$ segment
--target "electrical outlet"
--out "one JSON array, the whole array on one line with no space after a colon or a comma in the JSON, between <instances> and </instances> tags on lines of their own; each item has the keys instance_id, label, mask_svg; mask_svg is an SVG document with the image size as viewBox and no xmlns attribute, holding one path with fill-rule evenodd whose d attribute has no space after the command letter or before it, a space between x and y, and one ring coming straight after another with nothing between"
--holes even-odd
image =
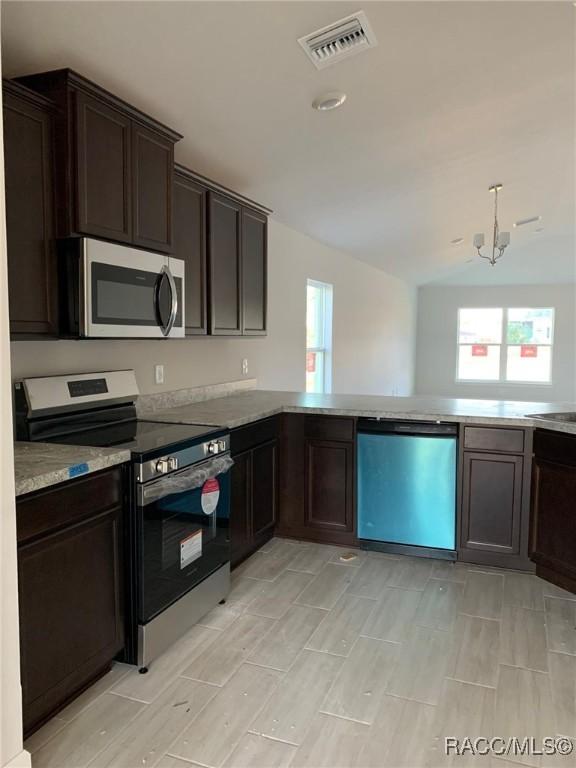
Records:
<instances>
[{"instance_id":1,"label":"electrical outlet","mask_svg":"<svg viewBox=\"0 0 576 768\"><path fill-rule=\"evenodd\" d=\"M246 358L245 357L242 361L242 367L241 365L243 375L247 375L248 373L248 359Z\"/></svg>"},{"instance_id":2,"label":"electrical outlet","mask_svg":"<svg viewBox=\"0 0 576 768\"><path fill-rule=\"evenodd\" d=\"M154 366L155 380L155 384L159 385L164 383L164 364L158 364Z\"/></svg>"}]
</instances>

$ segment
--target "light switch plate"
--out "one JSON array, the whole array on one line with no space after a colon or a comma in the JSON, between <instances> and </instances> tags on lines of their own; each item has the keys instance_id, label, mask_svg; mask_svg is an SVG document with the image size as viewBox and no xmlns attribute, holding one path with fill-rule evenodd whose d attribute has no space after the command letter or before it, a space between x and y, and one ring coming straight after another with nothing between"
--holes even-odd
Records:
<instances>
[{"instance_id":1,"label":"light switch plate","mask_svg":"<svg viewBox=\"0 0 576 768\"><path fill-rule=\"evenodd\" d=\"M158 385L164 383L164 364L158 364L154 366L155 379L155 383Z\"/></svg>"}]
</instances>

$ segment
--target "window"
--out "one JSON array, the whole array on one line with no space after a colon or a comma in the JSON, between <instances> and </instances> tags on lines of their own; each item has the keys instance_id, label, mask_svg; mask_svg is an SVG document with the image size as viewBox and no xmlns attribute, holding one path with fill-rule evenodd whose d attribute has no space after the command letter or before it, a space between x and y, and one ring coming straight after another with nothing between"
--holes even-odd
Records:
<instances>
[{"instance_id":1,"label":"window","mask_svg":"<svg viewBox=\"0 0 576 768\"><path fill-rule=\"evenodd\" d=\"M553 338L554 308L461 308L458 314L458 347L457 380L483 382L550 383Z\"/></svg>"},{"instance_id":2,"label":"window","mask_svg":"<svg viewBox=\"0 0 576 768\"><path fill-rule=\"evenodd\" d=\"M308 279L307 285L306 320L306 392L317 393L331 393L331 385L332 357L331 353L332 339L332 285Z\"/></svg>"}]
</instances>

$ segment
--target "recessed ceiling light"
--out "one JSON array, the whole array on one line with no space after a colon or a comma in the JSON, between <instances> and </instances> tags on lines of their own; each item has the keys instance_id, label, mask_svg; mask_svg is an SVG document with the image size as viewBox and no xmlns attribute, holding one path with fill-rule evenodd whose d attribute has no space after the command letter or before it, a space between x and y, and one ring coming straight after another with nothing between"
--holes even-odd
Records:
<instances>
[{"instance_id":1,"label":"recessed ceiling light","mask_svg":"<svg viewBox=\"0 0 576 768\"><path fill-rule=\"evenodd\" d=\"M539 215L535 216L533 216L528 218L519 220L514 223L514 227L518 227L533 223L541 220L542 217Z\"/></svg>"},{"instance_id":2,"label":"recessed ceiling light","mask_svg":"<svg viewBox=\"0 0 576 768\"><path fill-rule=\"evenodd\" d=\"M318 97L313 101L312 106L315 109L319 111L329 111L340 107L346 100L346 94L342 92L328 92Z\"/></svg>"},{"instance_id":3,"label":"recessed ceiling light","mask_svg":"<svg viewBox=\"0 0 576 768\"><path fill-rule=\"evenodd\" d=\"M449 241L454 245L458 245L464 242L464 238L463 237L459 237Z\"/></svg>"}]
</instances>

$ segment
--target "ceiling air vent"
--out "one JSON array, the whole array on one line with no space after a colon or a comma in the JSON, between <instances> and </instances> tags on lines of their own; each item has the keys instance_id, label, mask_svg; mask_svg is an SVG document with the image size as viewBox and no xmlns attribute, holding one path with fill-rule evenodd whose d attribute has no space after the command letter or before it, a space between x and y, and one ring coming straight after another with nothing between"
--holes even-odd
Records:
<instances>
[{"instance_id":1,"label":"ceiling air vent","mask_svg":"<svg viewBox=\"0 0 576 768\"><path fill-rule=\"evenodd\" d=\"M377 40L364 12L360 11L299 39L299 43L318 70L324 68L343 59L361 52L377 45Z\"/></svg>"}]
</instances>

